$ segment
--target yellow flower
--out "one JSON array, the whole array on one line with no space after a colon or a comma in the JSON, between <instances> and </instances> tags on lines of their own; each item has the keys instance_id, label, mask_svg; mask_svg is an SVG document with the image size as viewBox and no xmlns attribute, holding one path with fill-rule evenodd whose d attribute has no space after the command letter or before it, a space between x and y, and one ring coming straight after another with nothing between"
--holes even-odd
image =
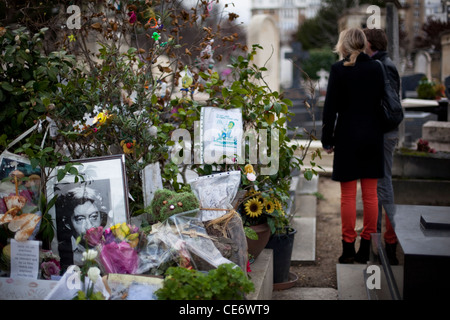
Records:
<instances>
[{"instance_id":1,"label":"yellow flower","mask_svg":"<svg viewBox=\"0 0 450 320\"><path fill-rule=\"evenodd\" d=\"M278 199L274 199L274 209L277 210L282 210L282 206L279 200Z\"/></svg>"},{"instance_id":2,"label":"yellow flower","mask_svg":"<svg viewBox=\"0 0 450 320\"><path fill-rule=\"evenodd\" d=\"M266 201L265 205L265 209L267 213L271 213L275 210L275 206L273 202L269 200L270 201Z\"/></svg>"},{"instance_id":3,"label":"yellow flower","mask_svg":"<svg viewBox=\"0 0 450 320\"><path fill-rule=\"evenodd\" d=\"M103 125L106 121L112 117L112 116L108 114L108 112L104 110L105 111L101 112L96 116L94 118L93 122L94 124L98 122L101 125Z\"/></svg>"},{"instance_id":4,"label":"yellow flower","mask_svg":"<svg viewBox=\"0 0 450 320\"><path fill-rule=\"evenodd\" d=\"M248 190L246 194L246 196L252 196L257 193L259 193L253 188L252 188Z\"/></svg>"},{"instance_id":5,"label":"yellow flower","mask_svg":"<svg viewBox=\"0 0 450 320\"><path fill-rule=\"evenodd\" d=\"M130 231L130 229L126 223L125 222L121 224L119 223L111 227L111 229L114 235L121 240L123 240L126 238Z\"/></svg>"},{"instance_id":6,"label":"yellow flower","mask_svg":"<svg viewBox=\"0 0 450 320\"><path fill-rule=\"evenodd\" d=\"M256 174L252 165L251 164L247 164L244 168L244 173L247 174L251 173Z\"/></svg>"},{"instance_id":7,"label":"yellow flower","mask_svg":"<svg viewBox=\"0 0 450 320\"><path fill-rule=\"evenodd\" d=\"M245 207L246 214L252 218L260 216L262 213L263 208L263 204L256 198L252 198L246 202Z\"/></svg>"}]
</instances>

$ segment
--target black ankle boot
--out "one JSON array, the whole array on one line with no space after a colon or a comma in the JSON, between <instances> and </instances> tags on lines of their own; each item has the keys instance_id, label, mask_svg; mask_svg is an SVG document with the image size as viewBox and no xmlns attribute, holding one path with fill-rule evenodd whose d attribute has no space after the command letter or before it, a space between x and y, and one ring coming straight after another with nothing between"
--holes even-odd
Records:
<instances>
[{"instance_id":1,"label":"black ankle boot","mask_svg":"<svg viewBox=\"0 0 450 320\"><path fill-rule=\"evenodd\" d=\"M399 262L396 256L396 251L397 243L391 244L386 243L385 246L386 254L390 265L398 265L399 263Z\"/></svg>"},{"instance_id":2,"label":"black ankle boot","mask_svg":"<svg viewBox=\"0 0 450 320\"><path fill-rule=\"evenodd\" d=\"M353 263L355 255L355 246L354 248L355 243L354 241L350 243L346 242L343 239L342 242L343 247L343 251L342 255L339 258L339 263L345 264L349 264Z\"/></svg>"},{"instance_id":3,"label":"black ankle boot","mask_svg":"<svg viewBox=\"0 0 450 320\"><path fill-rule=\"evenodd\" d=\"M361 238L360 247L358 251L355 256L355 260L356 262L366 264L370 257L370 247L371 241L363 238Z\"/></svg>"}]
</instances>

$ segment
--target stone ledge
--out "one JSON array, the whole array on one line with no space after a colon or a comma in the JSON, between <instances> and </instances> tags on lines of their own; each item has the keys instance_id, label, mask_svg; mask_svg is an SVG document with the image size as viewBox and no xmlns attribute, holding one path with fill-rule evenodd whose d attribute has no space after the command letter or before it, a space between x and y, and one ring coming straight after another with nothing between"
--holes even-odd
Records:
<instances>
[{"instance_id":1,"label":"stone ledge","mask_svg":"<svg viewBox=\"0 0 450 320\"><path fill-rule=\"evenodd\" d=\"M263 249L263 250L254 262L250 266L251 272L248 274L252 282L254 283L255 291L247 295L248 300L272 300L273 284L273 253L272 249Z\"/></svg>"}]
</instances>

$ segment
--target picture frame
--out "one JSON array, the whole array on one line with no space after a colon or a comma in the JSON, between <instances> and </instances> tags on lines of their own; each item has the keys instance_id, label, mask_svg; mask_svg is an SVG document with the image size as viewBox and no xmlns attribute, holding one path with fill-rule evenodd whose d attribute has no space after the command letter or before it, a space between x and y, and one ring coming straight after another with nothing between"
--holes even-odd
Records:
<instances>
[{"instance_id":1,"label":"picture frame","mask_svg":"<svg viewBox=\"0 0 450 320\"><path fill-rule=\"evenodd\" d=\"M129 213L128 192L125 164L125 154L76 160L73 161L75 167L78 171L79 179L75 179L75 175L68 173L62 180L58 181L57 174L58 170L63 168L67 164L63 163L54 170L47 169L47 176L46 193L48 203L57 195L55 205L50 208L49 213L54 223L55 233L51 246L53 252L60 256L61 269L65 269L72 264L82 265L82 254L89 245L82 240L77 242L79 237L92 227L99 227L108 228L119 223L128 223L130 219Z\"/></svg>"}]
</instances>

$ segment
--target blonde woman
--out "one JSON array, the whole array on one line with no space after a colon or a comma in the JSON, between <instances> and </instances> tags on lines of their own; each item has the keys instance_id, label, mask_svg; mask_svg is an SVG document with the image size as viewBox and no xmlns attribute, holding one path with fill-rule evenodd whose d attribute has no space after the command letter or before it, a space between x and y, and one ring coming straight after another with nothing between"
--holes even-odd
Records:
<instances>
[{"instance_id":1,"label":"blonde woman","mask_svg":"<svg viewBox=\"0 0 450 320\"><path fill-rule=\"evenodd\" d=\"M366 36L362 30L355 28L351 28L341 32L335 51L340 55L341 60L332 65L330 73L323 113L322 144L325 151L334 155L332 179L341 183L341 212L343 252L339 259L339 263L366 263L369 258L370 250L370 235L377 231L378 204L377 195L377 179L384 177L383 135L378 118L384 81L381 67L365 53L367 42ZM361 240L359 250L355 253L355 242L357 235L355 230L356 216L356 196L358 179L361 185L364 215L363 220L363 229L360 234Z\"/></svg>"}]
</instances>

